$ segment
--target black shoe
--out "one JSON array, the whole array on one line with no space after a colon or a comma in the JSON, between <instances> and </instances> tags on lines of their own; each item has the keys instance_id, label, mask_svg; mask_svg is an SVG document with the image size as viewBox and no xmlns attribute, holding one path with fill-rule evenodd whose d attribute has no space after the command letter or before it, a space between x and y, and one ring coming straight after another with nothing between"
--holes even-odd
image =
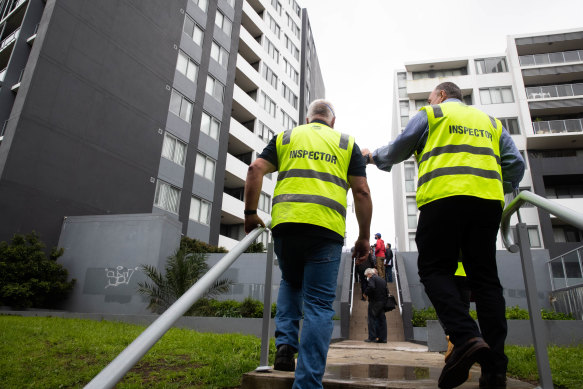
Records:
<instances>
[{"instance_id":1,"label":"black shoe","mask_svg":"<svg viewBox=\"0 0 583 389\"><path fill-rule=\"evenodd\" d=\"M373 342L376 342L376 340L374 339L366 339L363 341L369 343Z\"/></svg>"},{"instance_id":2,"label":"black shoe","mask_svg":"<svg viewBox=\"0 0 583 389\"><path fill-rule=\"evenodd\" d=\"M464 383L468 378L468 374L470 369L475 362L482 364L487 361L490 356L490 348L481 337L476 337L470 339L460 346L455 346L449 358L444 367L438 380L438 384L439 388L446 389L454 388Z\"/></svg>"},{"instance_id":3,"label":"black shoe","mask_svg":"<svg viewBox=\"0 0 583 389\"><path fill-rule=\"evenodd\" d=\"M295 363L294 354L298 351L290 345L284 344L278 347L275 358L274 366L274 370L287 371L295 371Z\"/></svg>"},{"instance_id":4,"label":"black shoe","mask_svg":"<svg viewBox=\"0 0 583 389\"><path fill-rule=\"evenodd\" d=\"M374 342L378 343L387 343L387 340L381 340L379 339Z\"/></svg>"},{"instance_id":5,"label":"black shoe","mask_svg":"<svg viewBox=\"0 0 583 389\"><path fill-rule=\"evenodd\" d=\"M506 377L505 373L482 373L482 374L479 380L479 389L506 389Z\"/></svg>"}]
</instances>

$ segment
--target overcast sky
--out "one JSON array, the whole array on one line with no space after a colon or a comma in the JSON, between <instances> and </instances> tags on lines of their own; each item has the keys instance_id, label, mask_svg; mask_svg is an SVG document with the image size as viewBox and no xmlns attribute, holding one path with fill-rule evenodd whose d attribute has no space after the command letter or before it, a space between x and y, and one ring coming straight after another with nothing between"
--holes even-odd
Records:
<instances>
[{"instance_id":1,"label":"overcast sky","mask_svg":"<svg viewBox=\"0 0 583 389\"><path fill-rule=\"evenodd\" d=\"M505 53L508 35L531 33L583 27L583 0L446 0L438 1L352 0L297 0L301 7L307 8L328 99L335 105L337 117L335 129L354 135L359 147L374 149L389 142L391 128L393 76L395 70L403 69L406 62L429 61L436 59ZM385 241L393 243L395 235L391 178L390 174L369 165L367 172L374 207L371 234L381 232ZM347 219L347 246L352 246L358 234L356 219L349 208ZM348 201L352 203L351 194Z\"/></svg>"}]
</instances>

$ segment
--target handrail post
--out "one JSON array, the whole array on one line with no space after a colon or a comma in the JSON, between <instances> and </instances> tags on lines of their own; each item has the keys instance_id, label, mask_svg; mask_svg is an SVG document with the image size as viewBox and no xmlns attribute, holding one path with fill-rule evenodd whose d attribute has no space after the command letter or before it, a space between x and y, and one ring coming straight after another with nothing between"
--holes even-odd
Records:
<instances>
[{"instance_id":1,"label":"handrail post","mask_svg":"<svg viewBox=\"0 0 583 389\"><path fill-rule=\"evenodd\" d=\"M267 246L267 258L264 291L264 303L263 312L262 329L261 342L260 365L255 371L268 371L270 368L268 360L269 354L269 349L271 310L272 279L274 256L274 244L271 238Z\"/></svg>"},{"instance_id":2,"label":"handrail post","mask_svg":"<svg viewBox=\"0 0 583 389\"><path fill-rule=\"evenodd\" d=\"M553 385L547 349L546 334L546 328L540 314L541 311L539 306L535 279L535 275L527 227L526 223L517 223L517 229L519 246L525 287L528 306L530 314L530 320L533 342L535 350L540 383L542 389L552 389Z\"/></svg>"}]
</instances>

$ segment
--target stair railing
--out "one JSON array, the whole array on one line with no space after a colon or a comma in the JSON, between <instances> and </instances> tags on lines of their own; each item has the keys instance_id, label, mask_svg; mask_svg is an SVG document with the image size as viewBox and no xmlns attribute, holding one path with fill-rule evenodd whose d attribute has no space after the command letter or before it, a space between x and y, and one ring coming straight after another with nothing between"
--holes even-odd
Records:
<instances>
[{"instance_id":1,"label":"stair railing","mask_svg":"<svg viewBox=\"0 0 583 389\"><path fill-rule=\"evenodd\" d=\"M583 215L555 202L527 191L521 191L503 211L501 223L501 230L503 242L508 251L515 253L520 251L522 267L531 327L540 381L542 389L552 389L553 385L546 345L546 330L540 314L532 255L530 248L530 242L526 224L520 221L516 226L518 238L518 244L514 243L510 226L510 217L525 203L529 203L554 215L566 222L583 230Z\"/></svg>"},{"instance_id":2,"label":"stair railing","mask_svg":"<svg viewBox=\"0 0 583 389\"><path fill-rule=\"evenodd\" d=\"M159 317L107 366L84 387L91 389L113 388L123 377L173 325L218 279L259 236L264 231L270 227L271 218L266 218L265 223L266 227L257 227L244 238ZM270 311L270 303L264 304L264 320L261 351L261 364L266 365L267 361ZM271 280L271 266L273 262L273 244L271 241L268 245L268 274L265 278ZM271 281L265 285L265 299L270 301L271 291ZM263 343L265 337L267 342ZM267 326L264 324L267 319Z\"/></svg>"}]
</instances>

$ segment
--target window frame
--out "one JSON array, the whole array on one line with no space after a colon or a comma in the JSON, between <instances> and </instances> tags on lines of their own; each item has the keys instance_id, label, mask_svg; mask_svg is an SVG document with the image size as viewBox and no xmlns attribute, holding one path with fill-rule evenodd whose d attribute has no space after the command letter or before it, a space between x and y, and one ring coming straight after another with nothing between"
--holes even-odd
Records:
<instances>
[{"instance_id":1,"label":"window frame","mask_svg":"<svg viewBox=\"0 0 583 389\"><path fill-rule=\"evenodd\" d=\"M214 77L208 73L207 78L207 82L205 88L205 92L210 95L217 100L222 103L224 100L224 96L225 86L219 81ZM219 89L216 88L220 88L220 99L216 94L218 90ZM209 88L211 88L211 91L209 91Z\"/></svg>"},{"instance_id":2,"label":"window frame","mask_svg":"<svg viewBox=\"0 0 583 389\"><path fill-rule=\"evenodd\" d=\"M205 111L203 111L201 117L201 123L200 128L201 132L205 134L211 138L218 141L220 136L221 121L220 121L212 115ZM204 129L203 123L205 123L204 117L209 117L208 124L208 129ZM216 137L212 135L213 124L216 124Z\"/></svg>"},{"instance_id":3,"label":"window frame","mask_svg":"<svg viewBox=\"0 0 583 389\"><path fill-rule=\"evenodd\" d=\"M171 93L170 100L169 111L188 123L191 123L193 110L194 106L194 102L189 99L184 95L176 90L177 89L172 88ZM180 97L180 104L179 111L175 112L172 110L173 106L173 100L176 96ZM188 103L190 106L188 114L188 118L185 118L182 113L184 106L184 102Z\"/></svg>"},{"instance_id":4,"label":"window frame","mask_svg":"<svg viewBox=\"0 0 583 389\"><path fill-rule=\"evenodd\" d=\"M196 83L198 78L199 68L199 64L191 57L182 50L179 50L177 63L176 68L176 70L182 74L187 78L193 82ZM182 58L183 56L186 61L186 69L184 73L179 67L181 56ZM190 69L192 64L195 70L194 72L194 76L192 79L188 74Z\"/></svg>"},{"instance_id":5,"label":"window frame","mask_svg":"<svg viewBox=\"0 0 583 389\"><path fill-rule=\"evenodd\" d=\"M202 43L204 39L204 34L205 30L189 15L185 13L185 20L183 26L183 32L189 36L195 44L202 47ZM190 33L185 30L187 20L191 21L193 25L193 29ZM197 29L200 30L200 42L198 42L195 38L195 33Z\"/></svg>"},{"instance_id":6,"label":"window frame","mask_svg":"<svg viewBox=\"0 0 583 389\"><path fill-rule=\"evenodd\" d=\"M189 220L205 225L210 225L210 222L212 210L212 202L209 201L196 196L191 196L191 200L189 212ZM193 215L193 201L197 201L200 203L198 207L198 215L196 219L192 217ZM207 211L206 220L204 221L201 220L201 216L203 208L203 204L207 206Z\"/></svg>"},{"instance_id":7,"label":"window frame","mask_svg":"<svg viewBox=\"0 0 583 389\"><path fill-rule=\"evenodd\" d=\"M211 52L210 56L225 69L228 67L229 53L224 47L214 40L213 39L211 46ZM213 51L215 51L215 47L216 47L218 51L218 57L213 56Z\"/></svg>"},{"instance_id":8,"label":"window frame","mask_svg":"<svg viewBox=\"0 0 583 389\"><path fill-rule=\"evenodd\" d=\"M219 9L218 8L215 17L215 26L216 26L228 36L230 37L232 33L232 26L233 22ZM219 20L220 18L220 22L218 22ZM227 23L224 22L226 21Z\"/></svg>"},{"instance_id":9,"label":"window frame","mask_svg":"<svg viewBox=\"0 0 583 389\"><path fill-rule=\"evenodd\" d=\"M178 215L181 193L181 188L178 187L160 179L157 179L155 191L154 202L154 206L158 208L162 209L168 212ZM173 190L177 192L176 204L175 205L176 209L170 209L165 206L166 205L159 202L160 198L160 191L162 186L167 186L171 190Z\"/></svg>"},{"instance_id":10,"label":"window frame","mask_svg":"<svg viewBox=\"0 0 583 389\"><path fill-rule=\"evenodd\" d=\"M167 131L165 131L163 143L161 156L166 159L179 165L184 167L186 158L187 150L187 143L183 141L176 136L172 134ZM183 149L182 156L181 160L176 160L176 152L178 143ZM171 155L165 155L165 150L167 150L166 144L168 139L173 142L171 149Z\"/></svg>"},{"instance_id":11,"label":"window frame","mask_svg":"<svg viewBox=\"0 0 583 389\"><path fill-rule=\"evenodd\" d=\"M194 173L198 176L202 178L206 179L212 182L215 182L216 172L216 160L205 154L199 151L198 151L196 155ZM207 177L207 165L210 160L213 164L212 173L212 178ZM204 159L204 164L201 169L203 169L202 174L199 172L200 168L199 162L200 158Z\"/></svg>"}]
</instances>

